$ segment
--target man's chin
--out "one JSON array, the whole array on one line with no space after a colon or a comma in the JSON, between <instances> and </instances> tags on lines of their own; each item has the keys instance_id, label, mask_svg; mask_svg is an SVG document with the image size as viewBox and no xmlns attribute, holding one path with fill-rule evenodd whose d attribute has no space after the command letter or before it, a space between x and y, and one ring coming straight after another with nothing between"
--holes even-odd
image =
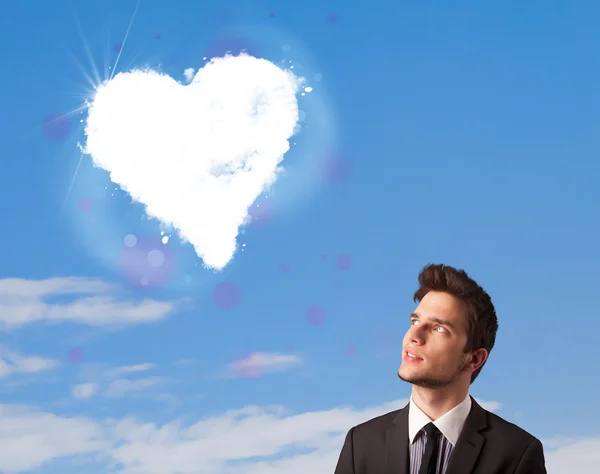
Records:
<instances>
[{"instance_id":1,"label":"man's chin","mask_svg":"<svg viewBox=\"0 0 600 474\"><path fill-rule=\"evenodd\" d=\"M431 378L421 375L410 375L405 373L403 374L402 368L399 368L397 375L403 381L416 386L424 388L433 389L442 388L448 386L451 382L451 380L445 380Z\"/></svg>"},{"instance_id":2,"label":"man's chin","mask_svg":"<svg viewBox=\"0 0 600 474\"><path fill-rule=\"evenodd\" d=\"M417 377L413 376L412 376L403 372L402 367L400 367L397 372L398 377L402 380L408 383L414 383L411 381Z\"/></svg>"}]
</instances>

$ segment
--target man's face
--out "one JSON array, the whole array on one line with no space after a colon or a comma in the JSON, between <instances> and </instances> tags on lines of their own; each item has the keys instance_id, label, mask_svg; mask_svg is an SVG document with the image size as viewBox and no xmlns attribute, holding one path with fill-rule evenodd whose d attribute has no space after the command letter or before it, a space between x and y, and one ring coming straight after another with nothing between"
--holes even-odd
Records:
<instances>
[{"instance_id":1,"label":"man's face","mask_svg":"<svg viewBox=\"0 0 600 474\"><path fill-rule=\"evenodd\" d=\"M466 346L468 323L466 309L461 301L451 295L440 292L428 292L410 317L410 326L403 340L402 362L398 371L398 375L401 379L414 385L429 388L439 388L451 385L459 380L470 379L471 372L465 369L470 356L463 351Z\"/></svg>"}]
</instances>

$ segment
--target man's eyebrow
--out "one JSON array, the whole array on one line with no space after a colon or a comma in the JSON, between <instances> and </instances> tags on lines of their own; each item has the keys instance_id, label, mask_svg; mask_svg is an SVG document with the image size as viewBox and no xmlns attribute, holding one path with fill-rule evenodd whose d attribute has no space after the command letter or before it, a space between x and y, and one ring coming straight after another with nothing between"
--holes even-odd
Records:
<instances>
[{"instance_id":1,"label":"man's eyebrow","mask_svg":"<svg viewBox=\"0 0 600 474\"><path fill-rule=\"evenodd\" d=\"M448 327L454 329L454 327L453 323L447 320L441 318L435 317L431 317L427 319L429 319L432 321L437 323ZM419 319L420 317L418 313L414 312L410 314L410 319Z\"/></svg>"}]
</instances>

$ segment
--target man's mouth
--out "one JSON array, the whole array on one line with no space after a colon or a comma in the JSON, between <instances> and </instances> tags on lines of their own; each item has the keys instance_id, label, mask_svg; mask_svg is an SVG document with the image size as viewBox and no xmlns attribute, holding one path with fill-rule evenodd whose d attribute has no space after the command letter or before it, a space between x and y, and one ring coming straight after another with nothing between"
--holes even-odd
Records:
<instances>
[{"instance_id":1,"label":"man's mouth","mask_svg":"<svg viewBox=\"0 0 600 474\"><path fill-rule=\"evenodd\" d=\"M406 357L410 360L418 361L419 360L423 360L421 357L417 356L414 352L407 350L405 353Z\"/></svg>"}]
</instances>

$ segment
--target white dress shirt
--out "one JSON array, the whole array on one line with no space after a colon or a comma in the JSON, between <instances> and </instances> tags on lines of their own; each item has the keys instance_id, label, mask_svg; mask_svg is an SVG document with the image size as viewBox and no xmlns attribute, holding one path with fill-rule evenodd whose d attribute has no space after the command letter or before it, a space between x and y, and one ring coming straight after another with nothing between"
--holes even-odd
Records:
<instances>
[{"instance_id":1,"label":"white dress shirt","mask_svg":"<svg viewBox=\"0 0 600 474\"><path fill-rule=\"evenodd\" d=\"M433 423L453 446L456 446L458 439L471 408L472 402L468 394L467 397L458 405L433 422ZM409 440L412 445L416 436L423 427L432 421L416 404L411 395L409 413Z\"/></svg>"},{"instance_id":2,"label":"white dress shirt","mask_svg":"<svg viewBox=\"0 0 600 474\"><path fill-rule=\"evenodd\" d=\"M433 422L416 404L411 395L409 411L409 440L410 474L417 474L420 468L421 461L425 450L427 439L425 433L420 431L428 424L433 423L441 433L438 459L436 460L437 472L443 474L446 472L453 449L455 447L466 420L471 409L472 401L468 394L467 397L458 405Z\"/></svg>"}]
</instances>

